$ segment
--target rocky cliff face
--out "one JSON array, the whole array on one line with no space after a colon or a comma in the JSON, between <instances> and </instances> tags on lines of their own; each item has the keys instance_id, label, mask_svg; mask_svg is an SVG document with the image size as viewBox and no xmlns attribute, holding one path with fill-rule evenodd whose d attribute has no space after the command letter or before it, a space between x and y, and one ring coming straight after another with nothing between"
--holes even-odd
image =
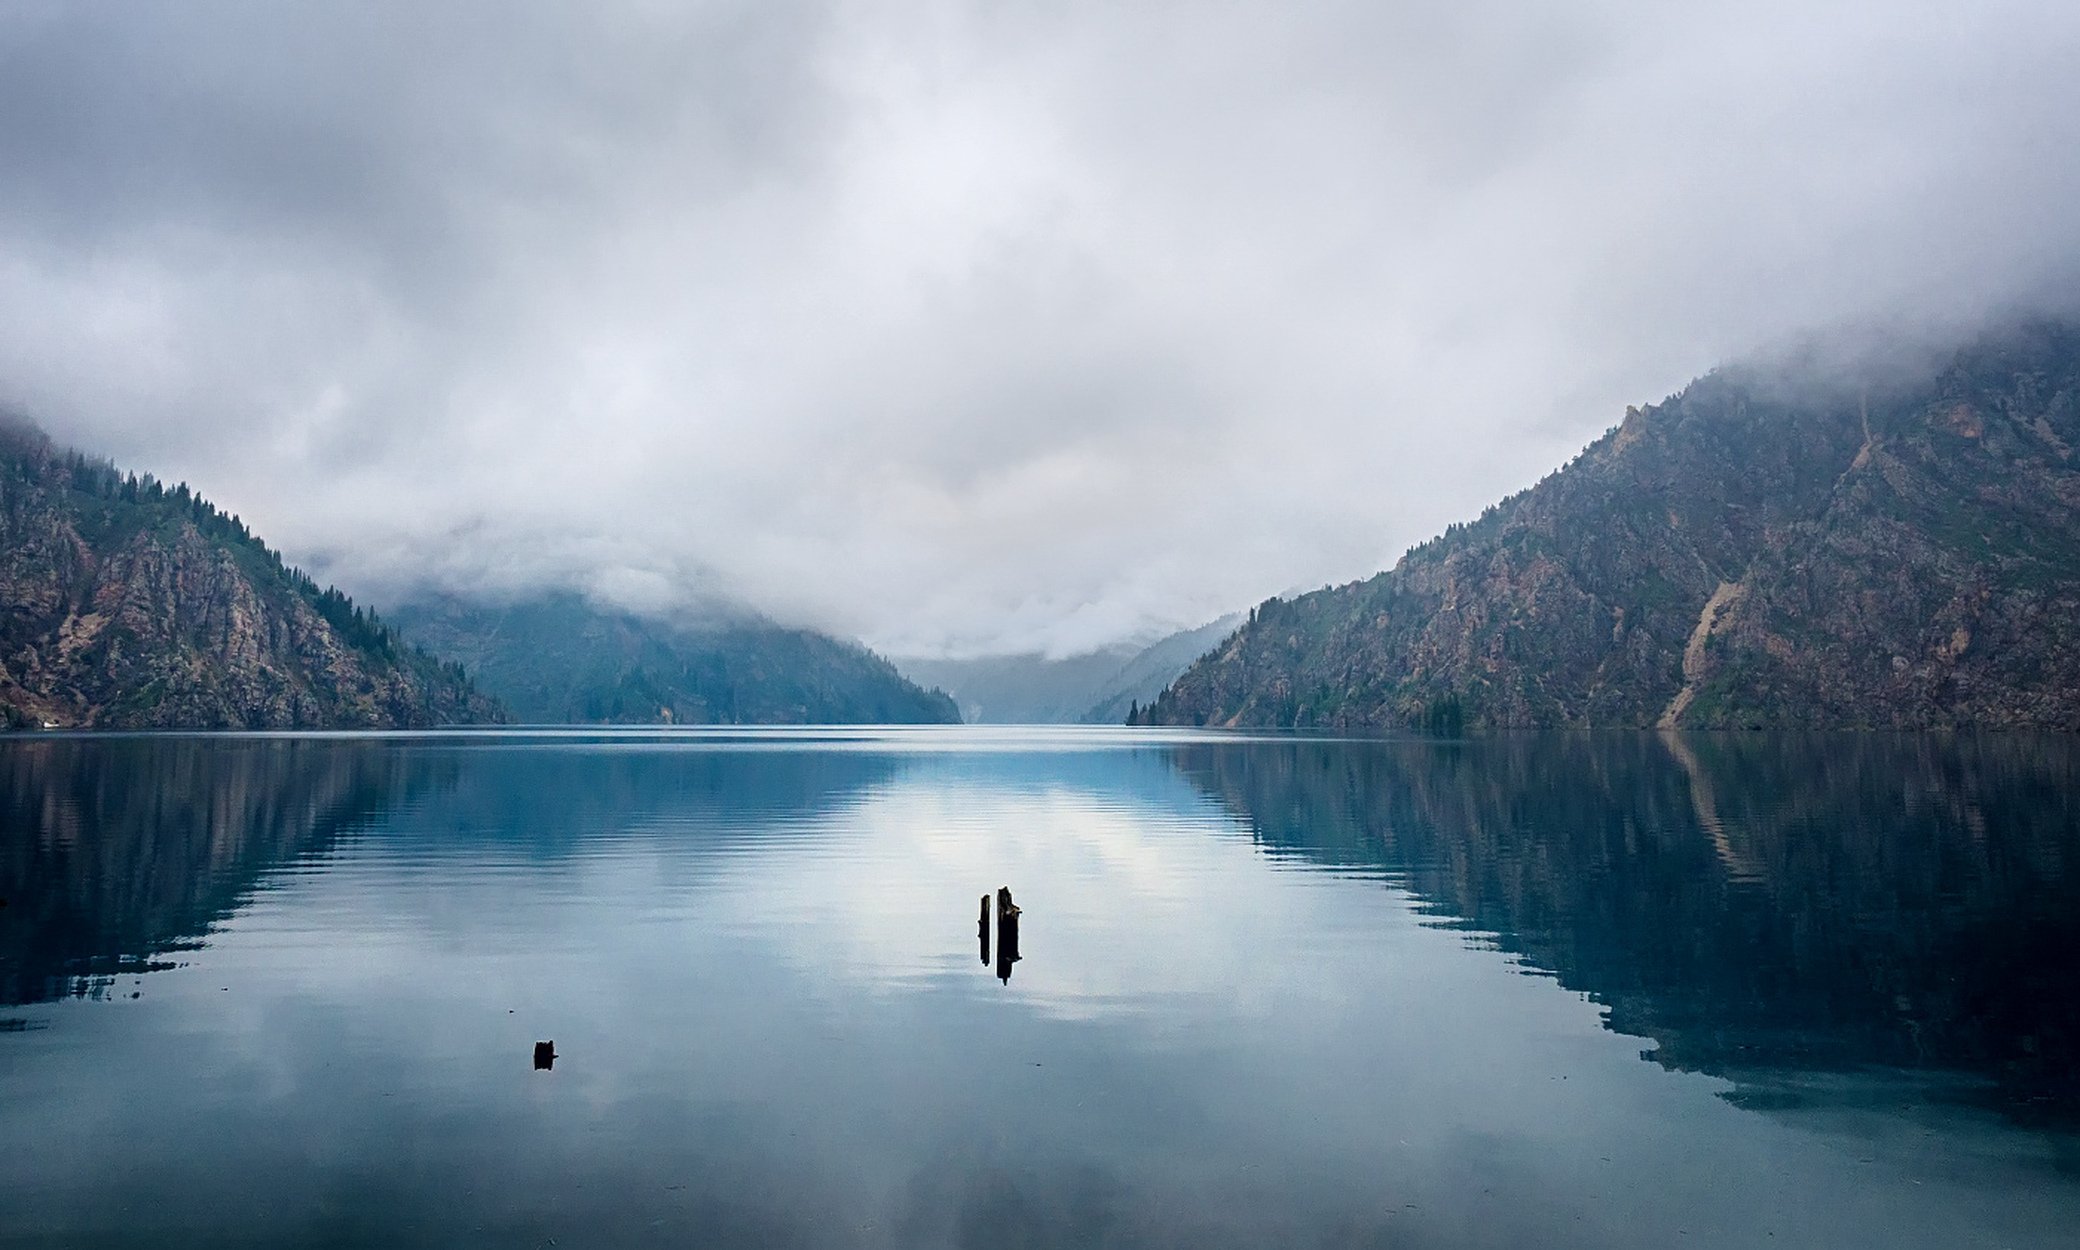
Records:
<instances>
[{"instance_id":1,"label":"rocky cliff face","mask_svg":"<svg viewBox=\"0 0 2080 1250\"><path fill-rule=\"evenodd\" d=\"M1661 405L1635 411L1562 471L1410 553L1392 570L1369 580L1260 606L1244 630L1177 680L1147 713L1151 723L1373 727L1800 726L2080 728L2080 329L2037 324L1985 337L1934 370L1836 373L1808 364L1729 367L1699 380Z\"/></svg>"},{"instance_id":2,"label":"rocky cliff face","mask_svg":"<svg viewBox=\"0 0 2080 1250\"><path fill-rule=\"evenodd\" d=\"M107 728L236 728L411 727L496 720L499 707L473 688L464 674L404 644L393 632L334 590L322 590L229 517L186 489L122 475L109 465L57 447L32 427L14 421L0 426L0 713L9 724Z\"/></svg>"}]
</instances>

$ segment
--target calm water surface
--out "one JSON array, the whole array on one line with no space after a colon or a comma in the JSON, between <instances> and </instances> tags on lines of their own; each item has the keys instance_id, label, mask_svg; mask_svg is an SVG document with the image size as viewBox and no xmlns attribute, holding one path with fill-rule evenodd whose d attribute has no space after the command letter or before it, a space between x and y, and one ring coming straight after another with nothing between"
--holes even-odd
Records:
<instances>
[{"instance_id":1,"label":"calm water surface","mask_svg":"<svg viewBox=\"0 0 2080 1250\"><path fill-rule=\"evenodd\" d=\"M1115 731L924 730L24 739L0 747L0 1245L1472 1246L2080 1246L2080 744L2071 739L1637 736L1347 742ZM1006 884L1023 908L1019 959L1001 981L975 931L979 896ZM536 1072L532 1044L551 1038L559 1058Z\"/></svg>"}]
</instances>

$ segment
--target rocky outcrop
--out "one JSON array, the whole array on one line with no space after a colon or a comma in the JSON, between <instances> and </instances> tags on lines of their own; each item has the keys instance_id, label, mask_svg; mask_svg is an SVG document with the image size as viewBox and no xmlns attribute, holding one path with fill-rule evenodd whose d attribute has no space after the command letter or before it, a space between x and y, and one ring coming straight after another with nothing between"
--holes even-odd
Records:
<instances>
[{"instance_id":1,"label":"rocky outcrop","mask_svg":"<svg viewBox=\"0 0 2080 1250\"><path fill-rule=\"evenodd\" d=\"M2080 366L2080 330L2041 323L1991 334L1930 369L1754 364L1718 370L1658 406L1637 410L1560 472L1408 554L1393 570L1361 582L1261 605L1237 635L1178 679L1145 715L1152 723L1427 728L1497 727L2028 726L2080 729Z\"/></svg>"},{"instance_id":2,"label":"rocky outcrop","mask_svg":"<svg viewBox=\"0 0 2080 1250\"><path fill-rule=\"evenodd\" d=\"M119 473L110 465L52 445L40 431L17 421L0 424L0 712L10 725L106 728L389 728L497 720L501 710L459 670L405 644L382 622L287 565L239 522L186 489Z\"/></svg>"}]
</instances>

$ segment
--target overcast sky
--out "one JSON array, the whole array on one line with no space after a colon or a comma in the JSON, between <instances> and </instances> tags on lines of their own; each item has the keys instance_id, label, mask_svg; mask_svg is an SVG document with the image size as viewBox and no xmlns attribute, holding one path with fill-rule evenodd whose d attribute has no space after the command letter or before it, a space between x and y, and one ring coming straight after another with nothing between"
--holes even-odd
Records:
<instances>
[{"instance_id":1,"label":"overcast sky","mask_svg":"<svg viewBox=\"0 0 2080 1250\"><path fill-rule=\"evenodd\" d=\"M1205 620L1273 593L1370 574L1446 524L1535 479L1622 416L1725 358L1806 328L1872 317L1960 317L2058 290L2080 253L2080 6L2061 0L1833 4L1799 1L1129 4L1055 0L529 4L9 3L0 8L0 396L71 443L200 487L311 569L380 604L421 583L489 592L568 584L641 607L724 594L906 654L1076 649Z\"/></svg>"}]
</instances>

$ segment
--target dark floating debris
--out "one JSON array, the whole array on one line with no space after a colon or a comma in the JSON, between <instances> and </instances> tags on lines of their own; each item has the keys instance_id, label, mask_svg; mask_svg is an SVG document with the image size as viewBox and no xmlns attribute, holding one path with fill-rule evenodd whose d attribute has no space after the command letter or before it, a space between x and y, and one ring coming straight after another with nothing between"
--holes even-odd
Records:
<instances>
[{"instance_id":1,"label":"dark floating debris","mask_svg":"<svg viewBox=\"0 0 2080 1250\"><path fill-rule=\"evenodd\" d=\"M533 1059L533 1068L538 1071L552 1069L556 1057L553 1041L539 1041L534 1044Z\"/></svg>"}]
</instances>

